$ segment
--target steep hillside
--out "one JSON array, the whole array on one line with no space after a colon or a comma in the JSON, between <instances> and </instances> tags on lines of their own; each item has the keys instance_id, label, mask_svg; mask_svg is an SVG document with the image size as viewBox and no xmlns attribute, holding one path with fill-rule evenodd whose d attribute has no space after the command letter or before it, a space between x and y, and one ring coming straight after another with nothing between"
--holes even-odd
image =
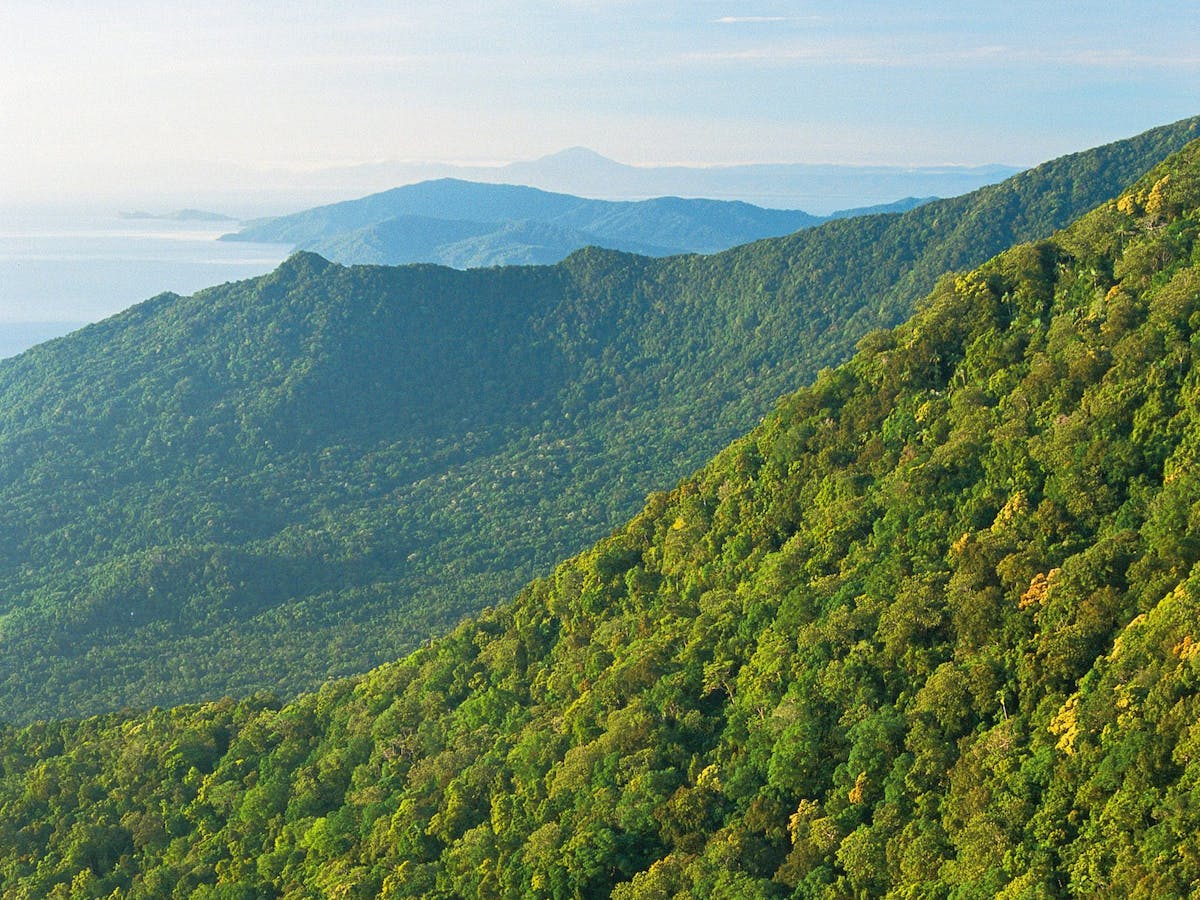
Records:
<instances>
[{"instance_id":1,"label":"steep hillside","mask_svg":"<svg viewBox=\"0 0 1200 900\"><path fill-rule=\"evenodd\" d=\"M1061 234L1007 252L971 273L943 279L910 323L866 336L855 358L782 401L763 423L669 493L653 494L632 522L500 606L401 661L282 706L264 698L7 730L0 742L0 869L10 895L253 897L1007 897L1187 897L1200 882L1197 731L1200 724L1200 539L1200 141Z\"/></svg>"},{"instance_id":2,"label":"steep hillside","mask_svg":"<svg viewBox=\"0 0 1200 900\"><path fill-rule=\"evenodd\" d=\"M779 395L847 356L857 337L904 317L938 271L993 254L1002 242L1046 234L1069 213L1103 199L1152 163L1148 156L1197 132L1192 121L1048 164L970 198L932 204L902 215L849 220L712 256L655 260L595 250L577 253L556 267L461 271L432 267L344 268L302 253L265 278L213 288L189 298L161 296L112 319L0 364L0 705L8 722L273 689L288 695L395 657L469 612L505 599L523 583L631 516L651 489L673 483L758 420Z\"/></svg>"}]
</instances>

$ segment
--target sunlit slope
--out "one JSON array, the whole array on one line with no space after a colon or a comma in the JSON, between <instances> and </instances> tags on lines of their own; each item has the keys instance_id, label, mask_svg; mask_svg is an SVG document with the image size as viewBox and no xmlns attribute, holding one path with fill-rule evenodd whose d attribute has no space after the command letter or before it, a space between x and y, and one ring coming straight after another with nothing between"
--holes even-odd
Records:
<instances>
[{"instance_id":1,"label":"sunlit slope","mask_svg":"<svg viewBox=\"0 0 1200 900\"><path fill-rule=\"evenodd\" d=\"M9 730L0 744L0 838L5 886L12 895L47 896L60 884L97 896L346 896L881 897L1188 896L1200 879L1197 753L1200 469L1200 142L1155 169L1132 190L1051 239L1017 247L970 273L942 280L910 323L868 335L853 358L782 401L763 423L670 492L653 494L630 523L495 608L403 660L281 706L263 698Z\"/></svg>"}]
</instances>

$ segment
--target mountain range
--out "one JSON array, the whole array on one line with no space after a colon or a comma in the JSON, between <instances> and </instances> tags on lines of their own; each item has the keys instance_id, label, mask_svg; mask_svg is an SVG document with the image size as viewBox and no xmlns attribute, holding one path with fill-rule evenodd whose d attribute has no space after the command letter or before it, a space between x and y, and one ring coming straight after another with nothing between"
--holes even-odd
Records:
<instances>
[{"instance_id":1,"label":"mountain range","mask_svg":"<svg viewBox=\"0 0 1200 900\"><path fill-rule=\"evenodd\" d=\"M1037 239L1108 198L1198 132L1194 118L1112 145L1062 158L972 194L927 204L903 214L842 220L713 255L653 259L592 248L553 266L458 271L432 266L343 268L308 252L295 255L273 274L184 296L164 295L0 365L0 699L10 722L272 689L287 696L397 656L472 611L504 601L520 584L605 534L636 511L649 491L673 483L760 419L777 397L846 357L863 334L904 320L941 273L973 265L1018 240Z\"/></svg>"},{"instance_id":2,"label":"mountain range","mask_svg":"<svg viewBox=\"0 0 1200 900\"><path fill-rule=\"evenodd\" d=\"M162 220L182 222L230 222L236 220L229 216L222 213L190 208L186 208L171 212L163 213L157 213L144 210L125 211L120 213L120 218L128 220Z\"/></svg>"},{"instance_id":3,"label":"mountain range","mask_svg":"<svg viewBox=\"0 0 1200 900\"><path fill-rule=\"evenodd\" d=\"M907 323L866 333L850 360L825 370L672 490L652 493L629 521L518 594L403 659L284 704L265 696L0 730L0 871L12 896L385 897L811 898L1188 896L1199 882L1199 613L1200 446L1200 141L1194 141L1067 228L940 279ZM1130 146L1060 162L1036 177L1096 171L1132 155ZM1064 194L1000 190L1013 205L1056 210L1088 182L1080 177ZM303 256L272 284L298 305L283 281L349 272ZM734 254L743 263L782 247L769 242ZM1144 141L1196 132L1196 120ZM635 296L607 273L624 306Z\"/></svg>"},{"instance_id":4,"label":"mountain range","mask_svg":"<svg viewBox=\"0 0 1200 900\"><path fill-rule=\"evenodd\" d=\"M823 216L838 210L889 203L904 196L956 196L1014 175L1021 169L1003 165L965 166L885 166L791 163L724 165L630 165L616 161L583 147L572 147L538 159L497 165L385 162L322 169L304 174L309 190L366 192L377 186L403 184L446 178L488 183L529 185L549 191L614 200L641 200L665 196L740 201L771 208L809 210Z\"/></svg>"},{"instance_id":5,"label":"mountain range","mask_svg":"<svg viewBox=\"0 0 1200 900\"><path fill-rule=\"evenodd\" d=\"M222 239L289 244L344 264L398 264L428 262L461 268L516 264L552 264L588 245L658 257L684 253L711 253L767 237L781 236L833 218L845 218L858 213L853 209L822 218L797 210L767 209L740 202L664 197L634 202L594 200L518 185L477 183L455 179L441 179L401 187L359 199L324 206L252 224ZM873 213L904 211L928 201L910 198L869 210Z\"/></svg>"}]
</instances>

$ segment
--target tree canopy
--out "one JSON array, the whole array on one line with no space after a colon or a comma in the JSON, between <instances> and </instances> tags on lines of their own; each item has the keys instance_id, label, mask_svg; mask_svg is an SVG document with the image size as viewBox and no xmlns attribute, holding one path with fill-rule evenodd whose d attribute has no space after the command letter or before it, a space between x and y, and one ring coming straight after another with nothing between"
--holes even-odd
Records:
<instances>
[{"instance_id":1,"label":"tree canopy","mask_svg":"<svg viewBox=\"0 0 1200 900\"><path fill-rule=\"evenodd\" d=\"M651 495L633 520L520 592L403 659L283 704L267 696L5 729L0 740L0 873L13 896L374 897L947 897L1187 896L1200 882L1197 729L1200 465L1200 141L1158 166L1129 191L1049 239L1018 246L968 273L944 277L907 324L866 335L853 358L783 399L761 424L672 490Z\"/></svg>"}]
</instances>

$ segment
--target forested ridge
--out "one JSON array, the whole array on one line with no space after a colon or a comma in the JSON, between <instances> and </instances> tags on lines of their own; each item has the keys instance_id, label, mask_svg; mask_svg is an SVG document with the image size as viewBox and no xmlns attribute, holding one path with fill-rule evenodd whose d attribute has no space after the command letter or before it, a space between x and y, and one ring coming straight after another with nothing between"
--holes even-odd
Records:
<instances>
[{"instance_id":1,"label":"forested ridge","mask_svg":"<svg viewBox=\"0 0 1200 900\"><path fill-rule=\"evenodd\" d=\"M671 491L653 494L633 520L520 593L404 659L281 705L269 696L5 729L0 744L0 869L8 896L375 897L1185 897L1200 888L1198 779L1200 556L1200 141L1153 170L1128 192L1049 239L1017 246L971 272L942 279L909 323L866 335L853 358L783 399L761 424Z\"/></svg>"},{"instance_id":2,"label":"forested ridge","mask_svg":"<svg viewBox=\"0 0 1200 900\"><path fill-rule=\"evenodd\" d=\"M1017 239L1039 237L1100 202L1198 132L1195 118L1044 165L969 196L930 204L903 215L847 220L715 255L653 260L592 248L555 266L458 272L431 266L346 268L300 253L270 275L181 297L162 296L0 365L0 715L9 722L274 690L285 697L394 658L472 611L505 600L528 579L589 544L637 511L648 491L670 485L759 420L777 397L848 355L858 336L902 319L943 270L979 262Z\"/></svg>"}]
</instances>

